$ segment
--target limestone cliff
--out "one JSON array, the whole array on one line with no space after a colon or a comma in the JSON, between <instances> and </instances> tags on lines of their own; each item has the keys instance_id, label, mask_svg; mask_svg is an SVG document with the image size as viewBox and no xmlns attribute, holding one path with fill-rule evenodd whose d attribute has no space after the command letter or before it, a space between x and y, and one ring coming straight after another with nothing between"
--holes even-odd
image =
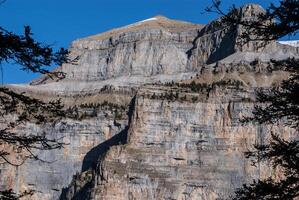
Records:
<instances>
[{"instance_id":1,"label":"limestone cliff","mask_svg":"<svg viewBox=\"0 0 299 200\"><path fill-rule=\"evenodd\" d=\"M49 137L62 138L68 144L64 149L44 152L37 152L43 159L56 162L44 163L29 161L17 168L4 164L0 164L0 189L13 188L17 193L31 188L37 192L29 199L199 199L203 200L225 198L243 183L257 177L263 177L272 173L267 166L252 167L242 154L255 144L265 142L269 136L269 131L280 133L292 138L292 130L282 126L270 126L239 123L242 116L250 114L255 104L255 89L276 85L287 77L287 73L269 64L270 59L283 59L289 57L298 57L299 51L297 47L278 43L274 41L262 49L253 43L240 47L237 42L243 27L231 28L215 26L215 21L205 25L199 25L173 20L161 16L157 16L140 22L103 33L74 41L71 46L71 58L78 58L76 63L63 65L58 68L66 73L65 79L54 81L44 76L25 85L9 85L10 89L47 101L52 99L61 98L67 108L76 106L78 118L72 119L64 119L53 124L38 125L27 124L20 128L20 134L45 132ZM264 11L257 5L247 5L239 10L241 17L253 18L256 13Z\"/></svg>"},{"instance_id":2,"label":"limestone cliff","mask_svg":"<svg viewBox=\"0 0 299 200\"><path fill-rule=\"evenodd\" d=\"M218 199L229 197L233 188L239 187L245 182L249 181L253 178L260 178L271 173L271 169L266 166L252 167L249 160L245 159L243 153L252 148L252 144L262 143L268 138L270 130L276 133L289 133L289 130L285 130L281 127L270 127L255 125L240 125L239 118L252 110L253 104L247 92L241 90L227 89L220 87L207 94L184 92L179 89L173 89L174 93L179 92L178 97L171 101L164 96L160 98L165 92L169 92L169 88L142 90L136 95L135 108L129 128L127 144L112 147L99 162L97 173L94 178L93 187L90 192L93 199L176 199L181 200L204 199Z\"/></svg>"}]
</instances>

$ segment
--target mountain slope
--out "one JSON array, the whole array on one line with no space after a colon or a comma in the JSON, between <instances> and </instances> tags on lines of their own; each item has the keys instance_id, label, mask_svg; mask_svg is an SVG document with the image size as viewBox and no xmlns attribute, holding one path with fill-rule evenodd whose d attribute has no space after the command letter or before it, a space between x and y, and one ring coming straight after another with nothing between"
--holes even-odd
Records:
<instances>
[{"instance_id":1,"label":"mountain slope","mask_svg":"<svg viewBox=\"0 0 299 200\"><path fill-rule=\"evenodd\" d=\"M76 110L77 118L60 120L54 124L36 125L28 123L19 129L22 134L30 133L39 134L44 131L49 137L62 138L68 144L65 149L46 152L37 152L44 160L57 161L52 163L40 163L36 161L30 161L17 168L6 165L1 165L0 187L23 191L29 188L37 191L31 199L197 199L216 199L227 197L242 183L256 177L264 177L270 173L268 166L251 167L250 162L242 156L253 144L265 142L269 136L268 131L282 133L287 137L292 137L293 130L280 126L270 126L254 124L241 124L239 120L250 113L256 103L254 89L276 85L287 77L288 73L276 68L269 63L269 59L283 59L289 57L298 57L299 49L273 41L263 48L259 48L254 42L241 47L238 42L242 27L220 27L211 22L205 26L172 20L159 16L124 27L74 41L71 47L71 58L79 58L77 64L64 64L57 69L66 72L66 78L61 80L51 80L45 77L35 80L30 84L7 86L12 89L46 101L59 98L64 102L66 107ZM262 11L260 6L249 4L240 9L240 17L253 18L255 14Z\"/></svg>"}]
</instances>

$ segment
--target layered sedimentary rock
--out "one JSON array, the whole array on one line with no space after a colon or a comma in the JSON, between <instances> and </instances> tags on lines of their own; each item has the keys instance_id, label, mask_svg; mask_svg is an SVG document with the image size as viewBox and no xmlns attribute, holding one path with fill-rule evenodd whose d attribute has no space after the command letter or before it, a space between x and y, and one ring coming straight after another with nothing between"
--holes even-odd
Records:
<instances>
[{"instance_id":1,"label":"layered sedimentary rock","mask_svg":"<svg viewBox=\"0 0 299 200\"><path fill-rule=\"evenodd\" d=\"M241 125L239 119L252 110L253 104L248 96L252 96L248 93L220 87L207 94L190 93L179 91L178 97L170 100L162 96L170 90L158 89L142 90L137 94L132 122L129 129L127 144L112 147L99 164L98 173L95 177L94 186L91 192L93 199L176 199L180 200L229 198L233 188L237 188L254 178L261 178L271 174L271 169L266 166L252 167L249 160L244 158L244 153L252 148L252 144L260 144L268 139L268 131L282 134L290 132L280 127L269 127L257 125Z\"/></svg>"},{"instance_id":2,"label":"layered sedimentary rock","mask_svg":"<svg viewBox=\"0 0 299 200\"><path fill-rule=\"evenodd\" d=\"M227 23L223 23L220 19L213 21L205 26L199 33L193 44L193 48L189 50L189 61L191 66L198 68L204 64L208 64L218 62L226 63L230 64L235 63L249 63L255 60L259 60L263 62L269 62L271 58L280 59L285 59L291 56L292 57L298 56L298 48L294 48L288 45L282 45L279 43L271 41L266 46L264 41L254 41L244 42L242 35L244 31L247 31L242 25L228 26ZM238 9L236 16L237 15L242 21L251 20L255 20L257 15L266 11L259 5L254 4L250 4Z\"/></svg>"},{"instance_id":3,"label":"layered sedimentary rock","mask_svg":"<svg viewBox=\"0 0 299 200\"><path fill-rule=\"evenodd\" d=\"M252 167L249 160L244 158L243 153L251 148L253 144L266 142L270 131L292 136L292 130L281 126L270 126L239 123L242 116L250 114L255 104L254 89L277 85L289 74L268 63L270 59L282 59L290 57L298 57L298 48L273 41L261 48L253 42L244 47L237 44L243 27L231 28L217 26L212 22L205 26L172 20L159 16L124 27L112 30L105 33L74 41L71 46L71 57L77 62L63 65L57 69L67 73L63 80L52 80L47 77L42 77L29 84L7 86L14 90L47 101L60 97L66 108L76 107L77 119L64 119L55 123L42 126L31 124L20 127L20 133L31 133L38 134L45 132L49 137L62 138L67 144L64 149L36 153L46 160L56 162L44 163L29 161L17 168L1 163L0 187L4 189L13 188L17 193L31 188L37 192L29 199L177 199L217 199L227 197L243 183L257 177L263 177L272 173L267 166ZM240 17L253 18L258 13L264 11L257 5L248 5L239 10Z\"/></svg>"},{"instance_id":4,"label":"layered sedimentary rock","mask_svg":"<svg viewBox=\"0 0 299 200\"><path fill-rule=\"evenodd\" d=\"M49 139L56 139L60 142L66 143L62 149L56 149L48 151L33 151L39 158L46 162L32 160L28 160L22 165L18 167L14 167L7 164L1 164L1 189L13 188L17 193L27 190L31 190L35 191L34 197L27 197L30 199L58 199L62 191L71 181L75 174L86 171L97 164L97 160L101 153L105 152L107 148L94 148L99 144L120 133L127 127L127 121L123 117L127 111L119 109L117 119L116 118L114 108L105 108L103 107L95 109L84 109L84 115L81 114L77 119L64 119L54 123L41 126L29 123L24 126L20 127L19 134L46 134ZM12 161L15 154L7 158ZM21 163L17 160L12 163Z\"/></svg>"},{"instance_id":5,"label":"layered sedimentary rock","mask_svg":"<svg viewBox=\"0 0 299 200\"><path fill-rule=\"evenodd\" d=\"M187 57L186 53L192 46L192 41L197 36L197 32L204 26L180 21L171 20L161 16L157 16L150 19L146 20L124 27L109 31L105 33L74 41L71 46L72 58L79 58L77 65L68 64L62 65L62 71L66 73L66 78L62 81L80 81L89 82L105 80L124 76L137 77L137 81L144 83L138 76L149 77L157 75L177 75L186 72L191 72L187 65Z\"/></svg>"}]
</instances>

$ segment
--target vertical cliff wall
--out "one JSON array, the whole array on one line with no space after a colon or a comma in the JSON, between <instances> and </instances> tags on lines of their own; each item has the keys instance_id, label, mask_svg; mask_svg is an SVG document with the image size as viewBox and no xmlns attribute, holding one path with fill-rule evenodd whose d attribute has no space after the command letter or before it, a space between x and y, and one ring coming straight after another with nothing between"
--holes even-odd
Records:
<instances>
[{"instance_id":1,"label":"vertical cliff wall","mask_svg":"<svg viewBox=\"0 0 299 200\"><path fill-rule=\"evenodd\" d=\"M95 184L92 193L94 199L181 199L188 200L194 199L209 200L229 197L233 190L253 178L260 178L271 173L271 168L264 166L252 167L250 161L244 158L244 152L248 151L253 145L265 142L269 136L269 131L281 134L291 132L281 127L270 127L250 124L244 125L239 122L241 117L250 113L255 103L251 102L252 93L219 87L208 94L189 93L174 90L173 93L179 92L178 96L171 100L164 96L170 90L160 89L142 90L136 96L135 107L132 122L129 129L127 145L113 146L99 163Z\"/></svg>"},{"instance_id":2,"label":"vertical cliff wall","mask_svg":"<svg viewBox=\"0 0 299 200\"><path fill-rule=\"evenodd\" d=\"M17 133L24 134L46 134L48 138L54 138L66 144L63 149L59 149L47 151L33 151L34 154L38 155L40 159L44 161L27 160L23 165L16 167L6 164L1 164L1 177L0 188L5 189L13 188L17 193L27 190L33 190L35 195L27 199L58 199L63 189L71 182L74 175L92 168L97 165L98 157L107 149L103 148L95 148L98 144L102 143L116 135L121 133L127 127L126 111L120 111L117 117L113 108L98 108L96 112L94 109L84 111L85 115L81 114L80 119L68 119L62 120L53 124L47 124L41 127L34 124L27 124L20 129ZM14 163L20 163L18 161Z\"/></svg>"},{"instance_id":3,"label":"vertical cliff wall","mask_svg":"<svg viewBox=\"0 0 299 200\"><path fill-rule=\"evenodd\" d=\"M54 162L45 163L29 160L18 168L5 164L0 164L0 189L13 189L18 193L32 188L36 193L27 199L190 199L217 199L229 196L234 189L244 182L272 173L267 166L252 167L242 154L255 144L267 141L269 130L292 137L292 130L281 126L263 126L256 124L243 124L239 121L245 114L250 114L255 103L254 89L271 87L278 84L289 75L280 69L274 68L268 61L273 58L279 60L290 57L298 57L299 52L298 48L272 41L264 48L259 48L253 43L240 47L237 42L243 27L218 27L212 22L205 26L172 20L157 16L125 27L112 30L105 33L74 41L71 47L71 58L77 58L77 63L63 65L58 68L67 73L64 80L51 80L47 77L42 77L29 84L7 86L14 90L47 101L52 99L61 98L67 108L76 106L80 111L76 119L65 119L41 126L28 123L19 129L20 134L40 134L45 132L49 137L61 138L65 142L70 144L63 149L36 153L46 160ZM252 18L262 9L256 5L248 5L240 9L240 17Z\"/></svg>"}]
</instances>

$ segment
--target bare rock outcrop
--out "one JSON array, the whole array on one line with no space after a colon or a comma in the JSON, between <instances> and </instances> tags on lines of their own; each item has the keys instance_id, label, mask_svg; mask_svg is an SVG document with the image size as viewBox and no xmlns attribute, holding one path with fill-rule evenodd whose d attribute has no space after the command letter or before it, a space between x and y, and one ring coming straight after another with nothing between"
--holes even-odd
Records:
<instances>
[{"instance_id":1,"label":"bare rock outcrop","mask_svg":"<svg viewBox=\"0 0 299 200\"><path fill-rule=\"evenodd\" d=\"M91 193L92 199L113 199L117 200L134 199L151 199L206 200L228 198L234 189L254 178L263 178L271 173L269 166L252 167L249 160L244 157L244 152L252 148L252 144L264 143L269 137L268 131L283 134L292 132L280 126L274 127L253 124L243 125L239 123L240 117L249 113L254 105L252 101L244 99L251 95L247 92L237 91L221 87L212 91L208 97L201 99L205 94L191 93L179 91L177 99L169 101L163 94L169 90L149 89L140 91L136 96L135 107L132 122L129 128L127 144L112 147L99 164L97 173ZM188 97L181 100L184 95Z\"/></svg>"},{"instance_id":2,"label":"bare rock outcrop","mask_svg":"<svg viewBox=\"0 0 299 200\"><path fill-rule=\"evenodd\" d=\"M271 131L292 137L292 130L281 125L271 126L239 123L242 116L250 114L255 104L255 89L276 85L287 77L288 73L274 67L269 62L272 58L281 60L290 57L298 57L299 51L297 47L272 41L263 49L253 42L241 47L237 42L243 27L221 27L212 22L205 26L167 19L161 15L124 27L74 41L71 46L71 58L76 59L77 63L64 64L57 69L66 72L66 77L61 80L52 80L47 77L41 77L30 84L8 85L12 89L46 101L60 97L67 108L76 106L79 110L77 119L64 119L53 124L39 125L27 124L20 128L20 133L47 133L50 137L61 138L68 144L64 149L37 153L46 160L56 162L44 163L29 161L17 168L6 164L0 164L0 189L13 188L17 193L30 189L37 191L30 199L138 199L171 199L186 200L197 199L204 200L228 197L241 184L254 178L263 177L272 173L268 166L262 165L256 168L250 165L250 161L244 158L243 153L251 148L253 144L266 142ZM260 6L252 4L239 9L240 16L250 19L263 10ZM194 89L192 81L199 84Z\"/></svg>"}]
</instances>

